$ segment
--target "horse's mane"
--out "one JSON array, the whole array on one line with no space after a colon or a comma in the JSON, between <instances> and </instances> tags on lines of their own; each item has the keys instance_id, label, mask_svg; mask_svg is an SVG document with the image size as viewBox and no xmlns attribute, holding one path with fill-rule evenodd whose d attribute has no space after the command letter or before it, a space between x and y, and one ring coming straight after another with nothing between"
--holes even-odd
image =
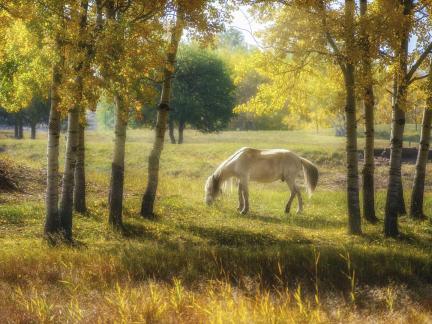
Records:
<instances>
[{"instance_id":1,"label":"horse's mane","mask_svg":"<svg viewBox=\"0 0 432 324\"><path fill-rule=\"evenodd\" d=\"M230 156L224 161L219 165L213 174L213 189L218 190L222 187L226 187L226 183L227 183L229 179L223 179L222 183L220 180L222 172L227 165L240 154L244 152L249 147L242 147Z\"/></svg>"}]
</instances>

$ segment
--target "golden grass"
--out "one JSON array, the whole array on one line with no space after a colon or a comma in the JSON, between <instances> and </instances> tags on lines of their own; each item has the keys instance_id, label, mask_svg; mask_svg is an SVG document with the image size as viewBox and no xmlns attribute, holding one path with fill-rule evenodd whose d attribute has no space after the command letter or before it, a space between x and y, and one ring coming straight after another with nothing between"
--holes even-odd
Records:
<instances>
[{"instance_id":1,"label":"golden grass","mask_svg":"<svg viewBox=\"0 0 432 324\"><path fill-rule=\"evenodd\" d=\"M74 235L78 243L75 248L65 247L49 248L42 240L44 183L37 177L27 177L35 181L26 185L25 193L0 194L0 322L76 322L221 323L374 322L427 323L432 321L432 246L431 241L432 227L430 221L419 223L405 217L401 218L402 239L383 239L381 223L375 226L363 224L364 235L353 237L346 234L346 220L343 172L343 140L327 134L317 134L306 132L229 132L215 135L202 135L187 131L185 145L166 145L162 162L161 180L156 209L159 219L155 221L142 220L138 214L141 196L145 186L147 157L151 146L152 132L136 130L128 133L124 215L126 230L124 235L112 232L106 224L112 135L106 132L88 134L87 168L89 212L85 215L74 215ZM267 185L255 184L251 185L251 213L243 217L236 212L235 194L228 194L211 209L203 205L203 182L217 164L237 148L245 145L260 147L285 147L300 152L319 164L323 178L316 193L306 204L304 214L284 216L283 207L288 195L285 184L278 183ZM7 156L36 174L45 168L45 140L42 133L37 141L0 138L0 146L5 146ZM378 215L381 219L385 193L381 189L377 196ZM408 190L412 167L405 166L405 184ZM426 212L430 213L432 206L431 195L426 194ZM385 174L385 167L379 167L378 174Z\"/></svg>"}]
</instances>

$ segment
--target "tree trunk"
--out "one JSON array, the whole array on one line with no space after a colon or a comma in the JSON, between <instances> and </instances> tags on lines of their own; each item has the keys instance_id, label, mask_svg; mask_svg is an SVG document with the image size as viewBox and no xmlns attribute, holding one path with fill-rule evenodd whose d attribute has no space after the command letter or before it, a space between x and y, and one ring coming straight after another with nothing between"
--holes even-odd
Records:
<instances>
[{"instance_id":1,"label":"tree trunk","mask_svg":"<svg viewBox=\"0 0 432 324\"><path fill-rule=\"evenodd\" d=\"M364 107L365 125L365 139L363 175L363 208L364 218L371 223L376 223L378 220L375 213L375 200L374 177L374 103L373 83L371 66L369 38L366 27L367 7L367 0L360 0L360 12L363 19L360 25L360 32L362 56L361 65L361 76L363 103Z\"/></svg>"},{"instance_id":2,"label":"tree trunk","mask_svg":"<svg viewBox=\"0 0 432 324\"><path fill-rule=\"evenodd\" d=\"M15 116L14 131L14 137L15 139L19 139L19 128L18 115Z\"/></svg>"},{"instance_id":3,"label":"tree trunk","mask_svg":"<svg viewBox=\"0 0 432 324\"><path fill-rule=\"evenodd\" d=\"M171 143L172 144L176 144L176 141L174 131L174 120L173 122L172 118L169 118L169 135Z\"/></svg>"},{"instance_id":4,"label":"tree trunk","mask_svg":"<svg viewBox=\"0 0 432 324\"><path fill-rule=\"evenodd\" d=\"M387 237L395 237L399 234L398 225L398 216L401 212L403 192L401 177L401 163L403 136L405 123L405 112L407 96L407 73L408 51L409 28L405 28L400 39L400 47L398 53L399 60L397 74L397 93L395 97L395 101L393 107L392 130L391 147L389 177L385 209L384 232ZM404 0L404 16L410 15L412 6L411 0Z\"/></svg>"},{"instance_id":5,"label":"tree trunk","mask_svg":"<svg viewBox=\"0 0 432 324\"><path fill-rule=\"evenodd\" d=\"M397 219L401 209L401 199L403 196L401 177L401 164L402 144L402 140L405 122L405 112L400 107L399 100L405 100L405 90L400 86L398 89L398 98L393 110L391 147L390 162L389 179L385 211L385 232L386 236L397 236L399 232L398 230Z\"/></svg>"},{"instance_id":6,"label":"tree trunk","mask_svg":"<svg viewBox=\"0 0 432 324\"><path fill-rule=\"evenodd\" d=\"M426 167L428 159L429 150L430 142L431 126L432 116L432 111L429 107L432 100L430 97L428 107L424 110L421 134L417 159L411 199L410 212L411 217L418 219L424 219L425 217L423 210L424 191L425 183ZM431 80L428 82L432 83ZM432 76L429 78L432 79Z\"/></svg>"},{"instance_id":7,"label":"tree trunk","mask_svg":"<svg viewBox=\"0 0 432 324\"><path fill-rule=\"evenodd\" d=\"M399 215L405 215L407 214L405 201L404 194L403 183L402 176L402 172L399 181L400 181L399 190ZM403 142L402 144L402 150L403 148Z\"/></svg>"},{"instance_id":8,"label":"tree trunk","mask_svg":"<svg viewBox=\"0 0 432 324\"><path fill-rule=\"evenodd\" d=\"M78 147L76 157L76 163L74 177L74 181L75 181L73 198L75 211L81 213L85 213L87 209L86 206L86 188L85 165L85 126L81 124L79 125L78 142Z\"/></svg>"},{"instance_id":9,"label":"tree trunk","mask_svg":"<svg viewBox=\"0 0 432 324\"><path fill-rule=\"evenodd\" d=\"M115 131L114 150L112 166L111 181L109 199L110 210L109 217L109 224L118 229L122 229L123 224L122 221L122 207L123 199L124 177L125 144L126 142L126 132L128 116L127 110L122 98L117 94L114 98L115 104Z\"/></svg>"},{"instance_id":10,"label":"tree trunk","mask_svg":"<svg viewBox=\"0 0 432 324\"><path fill-rule=\"evenodd\" d=\"M36 139L36 125L35 123L31 123L31 139Z\"/></svg>"},{"instance_id":11,"label":"tree trunk","mask_svg":"<svg viewBox=\"0 0 432 324\"><path fill-rule=\"evenodd\" d=\"M360 213L359 192L358 165L357 142L357 131L356 108L354 82L354 66L349 63L346 66L345 86L347 94L345 111L346 115L346 140L347 168L347 189L348 215L349 219L348 224L349 234L361 234L361 224Z\"/></svg>"},{"instance_id":12,"label":"tree trunk","mask_svg":"<svg viewBox=\"0 0 432 324\"><path fill-rule=\"evenodd\" d=\"M355 5L354 0L345 0L345 44L348 54L348 58L346 61L344 72L344 79L346 91L346 105L345 109L346 119L346 131L347 129L346 140L347 168L347 192L348 214L348 230L350 234L361 234L361 219L360 214L359 191L358 166L357 139L356 99L355 92L355 67L352 59L353 55L352 51L354 46L354 17Z\"/></svg>"},{"instance_id":13,"label":"tree trunk","mask_svg":"<svg viewBox=\"0 0 432 324\"><path fill-rule=\"evenodd\" d=\"M62 228L62 232L65 240L71 242L72 240L72 223L73 201L75 168L77 159L77 152L79 144L79 130L80 124L79 117L82 110L83 84L84 80L83 77L85 66L85 60L89 58L85 54L75 67L75 71L77 75L75 79L76 88L75 105L68 113L68 124L66 150L65 164L62 185L62 194L60 204L60 223ZM82 11L80 21L80 34L85 35L87 23L87 15L88 3L86 0L82 0L81 5ZM87 47L87 45L83 38L78 43L79 49L84 53Z\"/></svg>"},{"instance_id":14,"label":"tree trunk","mask_svg":"<svg viewBox=\"0 0 432 324\"><path fill-rule=\"evenodd\" d=\"M179 133L179 137L178 144L182 144L184 140L184 135L183 137L184 133L185 123L183 122L179 122L179 130L178 128Z\"/></svg>"},{"instance_id":15,"label":"tree trunk","mask_svg":"<svg viewBox=\"0 0 432 324\"><path fill-rule=\"evenodd\" d=\"M18 139L22 139L24 138L23 123L22 116L19 116L18 123Z\"/></svg>"},{"instance_id":16,"label":"tree trunk","mask_svg":"<svg viewBox=\"0 0 432 324\"><path fill-rule=\"evenodd\" d=\"M60 118L59 105L60 101L59 94L59 86L61 85L62 79L61 71L64 64L64 54L60 39L57 37L56 44L56 51L59 55L59 60L54 64L52 74L52 79L50 95L51 97L51 102L48 129L47 165L47 178L46 201L46 212L44 230L44 234L47 240L52 243L55 241L55 236L58 235L60 228L60 223L58 207L59 193L58 187L59 173L59 149L60 127L61 122Z\"/></svg>"},{"instance_id":17,"label":"tree trunk","mask_svg":"<svg viewBox=\"0 0 432 324\"><path fill-rule=\"evenodd\" d=\"M402 176L400 176L399 181L400 182L399 189L399 196L398 200L399 210L399 215L405 215L406 213L405 201L404 196L403 189ZM398 92L398 86L397 75L395 75L393 83L392 105L392 120L394 117L394 113L395 105L397 100ZM392 129L389 140L391 144L391 142L393 137L393 132L394 128L392 126ZM403 133L402 136L402 141L401 146L402 144L401 151L403 148Z\"/></svg>"},{"instance_id":18,"label":"tree trunk","mask_svg":"<svg viewBox=\"0 0 432 324\"><path fill-rule=\"evenodd\" d=\"M164 139L169 111L171 88L171 84L175 68L175 62L178 46L183 30L183 15L181 11L177 11L177 19L172 31L170 44L167 51L166 64L164 71L164 81L159 106L158 105L157 119L155 131L155 138L152 150L149 157L148 170L148 181L146 190L142 200L141 213L142 217L153 218L154 216L154 203L158 184L160 157L163 149Z\"/></svg>"},{"instance_id":19,"label":"tree trunk","mask_svg":"<svg viewBox=\"0 0 432 324\"><path fill-rule=\"evenodd\" d=\"M61 226L64 237L67 241L72 241L72 219L73 203L74 177L78 144L79 122L79 112L78 107L74 107L68 114L68 127L67 134L66 153L64 171L62 182L62 193L60 203L60 216Z\"/></svg>"}]
</instances>

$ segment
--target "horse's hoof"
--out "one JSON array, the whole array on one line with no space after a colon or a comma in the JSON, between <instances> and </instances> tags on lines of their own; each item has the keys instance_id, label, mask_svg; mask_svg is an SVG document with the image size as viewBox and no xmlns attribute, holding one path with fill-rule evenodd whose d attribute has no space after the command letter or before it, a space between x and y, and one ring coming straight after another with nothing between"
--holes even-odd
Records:
<instances>
[{"instance_id":1,"label":"horse's hoof","mask_svg":"<svg viewBox=\"0 0 432 324\"><path fill-rule=\"evenodd\" d=\"M240 214L245 215L248 213L248 210L242 210L240 213Z\"/></svg>"},{"instance_id":2,"label":"horse's hoof","mask_svg":"<svg viewBox=\"0 0 432 324\"><path fill-rule=\"evenodd\" d=\"M303 210L297 210L296 213L298 215L303 213Z\"/></svg>"}]
</instances>

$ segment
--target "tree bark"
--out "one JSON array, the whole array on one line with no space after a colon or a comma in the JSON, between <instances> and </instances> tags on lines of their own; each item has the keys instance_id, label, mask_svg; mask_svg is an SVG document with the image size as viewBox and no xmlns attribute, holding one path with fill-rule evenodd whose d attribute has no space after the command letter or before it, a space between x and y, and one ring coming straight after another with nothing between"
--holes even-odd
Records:
<instances>
[{"instance_id":1,"label":"tree bark","mask_svg":"<svg viewBox=\"0 0 432 324\"><path fill-rule=\"evenodd\" d=\"M80 213L84 213L87 211L86 202L86 188L85 165L85 126L80 123L78 133L78 145L76 157L76 163L74 177L74 181L75 181L73 198L75 211Z\"/></svg>"},{"instance_id":2,"label":"tree bark","mask_svg":"<svg viewBox=\"0 0 432 324\"><path fill-rule=\"evenodd\" d=\"M36 125L35 123L31 123L31 139L36 139Z\"/></svg>"},{"instance_id":3,"label":"tree bark","mask_svg":"<svg viewBox=\"0 0 432 324\"><path fill-rule=\"evenodd\" d=\"M358 166L357 139L356 99L355 90L355 69L353 57L354 39L354 19L355 5L354 0L345 0L345 44L347 51L347 58L344 71L344 79L346 91L346 105L345 110L347 135L346 135L347 181L348 222L348 230L350 234L361 234L361 219L360 214L359 191Z\"/></svg>"},{"instance_id":4,"label":"tree bark","mask_svg":"<svg viewBox=\"0 0 432 324\"><path fill-rule=\"evenodd\" d=\"M363 214L365 219L371 223L376 223L378 220L375 213L375 199L374 176L374 106L375 102L374 98L372 72L371 67L369 36L367 32L367 23L366 19L367 15L367 0L360 0L360 13L363 18L360 25L360 36L362 55L361 65L362 93L364 109L365 127L365 139L363 175Z\"/></svg>"},{"instance_id":5,"label":"tree bark","mask_svg":"<svg viewBox=\"0 0 432 324\"><path fill-rule=\"evenodd\" d=\"M57 37L56 44L56 51L59 55L59 60L54 64L52 73L51 92L50 91L51 100L48 130L47 161L47 178L46 201L46 210L44 230L45 238L52 243L55 241L55 236L59 234L60 228L60 223L58 207L59 193L58 187L59 173L59 148L60 128L61 122L59 108L60 99L59 96L59 90L62 80L62 76L61 71L64 64L64 55L61 40Z\"/></svg>"},{"instance_id":6,"label":"tree bark","mask_svg":"<svg viewBox=\"0 0 432 324\"><path fill-rule=\"evenodd\" d=\"M174 120L173 122L172 118L169 118L169 135L171 143L172 144L176 144L176 141L174 131Z\"/></svg>"},{"instance_id":7,"label":"tree bark","mask_svg":"<svg viewBox=\"0 0 432 324\"><path fill-rule=\"evenodd\" d=\"M149 157L148 170L148 181L146 190L142 200L141 213L142 217L150 218L154 218L154 204L158 184L160 157L163 149L164 140L170 105L171 84L175 68L175 62L178 46L183 30L183 13L178 9L176 22L171 33L171 39L169 47L167 51L166 64L164 71L164 81L159 106L158 105L157 119L155 131L155 138L152 150Z\"/></svg>"},{"instance_id":8,"label":"tree bark","mask_svg":"<svg viewBox=\"0 0 432 324\"><path fill-rule=\"evenodd\" d=\"M361 234L361 221L360 214L359 191L358 166L357 141L357 131L356 108L354 82L354 65L347 63L346 68L345 85L347 94L345 111L346 115L346 128L347 132L346 137L347 171L347 190L348 212L348 229L350 234Z\"/></svg>"},{"instance_id":9,"label":"tree bark","mask_svg":"<svg viewBox=\"0 0 432 324\"><path fill-rule=\"evenodd\" d=\"M402 176L402 172L399 181L400 181L399 190L399 215L405 215L407 214L405 201L404 194L404 190ZM402 143L402 150L403 148L403 141Z\"/></svg>"},{"instance_id":10,"label":"tree bark","mask_svg":"<svg viewBox=\"0 0 432 324\"><path fill-rule=\"evenodd\" d=\"M115 131L114 150L112 166L111 181L109 199L110 210L109 217L109 224L118 229L122 229L123 225L122 220L122 207L123 199L124 177L125 144L126 142L126 132L128 116L127 110L122 98L117 93L114 97L115 105Z\"/></svg>"},{"instance_id":11,"label":"tree bark","mask_svg":"<svg viewBox=\"0 0 432 324\"><path fill-rule=\"evenodd\" d=\"M401 164L402 144L402 140L405 122L405 112L400 107L399 100L404 100L405 94L404 95L405 89L398 88L398 98L393 110L392 127L391 149L390 160L389 181L388 185L385 212L385 235L393 237L399 235L397 220L398 215L401 209L402 186L401 177Z\"/></svg>"},{"instance_id":12,"label":"tree bark","mask_svg":"<svg viewBox=\"0 0 432 324\"><path fill-rule=\"evenodd\" d=\"M182 144L184 141L184 133L185 123L183 122L179 122L179 129L178 127L179 135L178 144Z\"/></svg>"},{"instance_id":13,"label":"tree bark","mask_svg":"<svg viewBox=\"0 0 432 324\"><path fill-rule=\"evenodd\" d=\"M398 222L398 216L401 212L401 204L403 196L403 191L401 177L401 163L403 136L405 123L405 112L407 96L407 88L408 84L407 75L408 50L409 32L409 28L405 28L400 39L400 47L398 51L398 55L397 86L397 93L393 107L391 147L389 178L386 201L385 211L384 230L385 236L391 237L395 237L399 235ZM404 0L404 10L403 14L407 16L411 14L412 0Z\"/></svg>"},{"instance_id":14,"label":"tree bark","mask_svg":"<svg viewBox=\"0 0 432 324\"><path fill-rule=\"evenodd\" d=\"M423 117L421 134L418 153L415 173L412 191L410 209L410 217L417 219L424 219L425 217L423 210L424 192L425 183L426 167L428 159L429 150L430 144L431 124L432 118L432 111L429 107L432 100L430 96L428 107L424 111ZM431 80L428 82L432 83Z\"/></svg>"},{"instance_id":15,"label":"tree bark","mask_svg":"<svg viewBox=\"0 0 432 324\"><path fill-rule=\"evenodd\" d=\"M399 189L399 196L398 200L399 208L399 215L405 215L406 213L405 201L404 196L403 189L402 176L400 176L399 181L400 182ZM395 105L397 100L398 92L398 86L397 75L395 75L393 83L392 107L392 118L394 118ZM393 126L392 129L389 140L391 143L393 136ZM402 145L401 149L403 149L403 134L402 137Z\"/></svg>"}]
</instances>

